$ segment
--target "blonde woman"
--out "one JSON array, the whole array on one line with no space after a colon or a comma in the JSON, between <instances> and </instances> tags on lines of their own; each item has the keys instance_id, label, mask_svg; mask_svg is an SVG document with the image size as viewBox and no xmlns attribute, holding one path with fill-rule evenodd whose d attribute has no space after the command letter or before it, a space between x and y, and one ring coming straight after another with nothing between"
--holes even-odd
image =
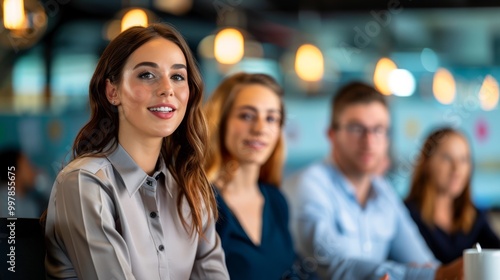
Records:
<instances>
[{"instance_id":1,"label":"blonde woman","mask_svg":"<svg viewBox=\"0 0 500 280\"><path fill-rule=\"evenodd\" d=\"M231 279L281 279L289 277L293 272L293 265L296 258L288 228L288 212L287 203L278 188L281 182L285 148L282 132L285 115L283 101L283 91L272 77L262 74L239 73L225 79L209 98L205 108L209 126L210 146L205 165L210 182L215 186L218 196L219 219L216 228L221 238L226 257L226 262Z\"/></svg>"}]
</instances>

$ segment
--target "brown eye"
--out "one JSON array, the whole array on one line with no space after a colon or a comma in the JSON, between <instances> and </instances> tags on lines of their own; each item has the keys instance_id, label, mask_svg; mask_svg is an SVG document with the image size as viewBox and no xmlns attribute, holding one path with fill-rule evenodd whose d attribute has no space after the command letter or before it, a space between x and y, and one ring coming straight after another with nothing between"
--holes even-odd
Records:
<instances>
[{"instance_id":1,"label":"brown eye","mask_svg":"<svg viewBox=\"0 0 500 280\"><path fill-rule=\"evenodd\" d=\"M273 116L268 116L266 119L267 122L270 123L276 123L280 121L279 117Z\"/></svg>"},{"instance_id":2,"label":"brown eye","mask_svg":"<svg viewBox=\"0 0 500 280\"><path fill-rule=\"evenodd\" d=\"M238 118L245 121L250 121L254 119L255 118L254 115L253 115L249 113L242 113L238 115Z\"/></svg>"},{"instance_id":3,"label":"brown eye","mask_svg":"<svg viewBox=\"0 0 500 280\"><path fill-rule=\"evenodd\" d=\"M171 79L178 81L184 81L185 79L185 77L184 76L179 74L176 74L172 76Z\"/></svg>"},{"instance_id":4,"label":"brown eye","mask_svg":"<svg viewBox=\"0 0 500 280\"><path fill-rule=\"evenodd\" d=\"M140 76L137 76L141 79L148 80L155 78L154 74L153 74L150 72L144 72L138 75Z\"/></svg>"}]
</instances>

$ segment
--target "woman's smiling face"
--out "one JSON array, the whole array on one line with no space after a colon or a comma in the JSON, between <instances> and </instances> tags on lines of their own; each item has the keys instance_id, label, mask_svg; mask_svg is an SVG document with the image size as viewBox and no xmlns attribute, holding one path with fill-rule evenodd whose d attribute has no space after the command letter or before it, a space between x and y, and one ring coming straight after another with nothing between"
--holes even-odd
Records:
<instances>
[{"instance_id":1,"label":"woman's smiling face","mask_svg":"<svg viewBox=\"0 0 500 280\"><path fill-rule=\"evenodd\" d=\"M280 99L277 94L267 87L260 84L244 85L238 93L228 117L226 126L225 145L231 156L241 164L256 164L261 165L266 162L276 147L279 138L281 133L281 120L282 116Z\"/></svg>"},{"instance_id":2,"label":"woman's smiling face","mask_svg":"<svg viewBox=\"0 0 500 280\"><path fill-rule=\"evenodd\" d=\"M129 57L123 69L121 80L118 85L113 84L107 80L106 91L109 100L118 107L120 121L119 126L119 135L123 137L136 137L140 135L147 138L161 138L171 135L177 128L183 120L189 100L189 90L186 59L181 49L174 43L163 38L157 38L147 42L132 53Z\"/></svg>"}]
</instances>

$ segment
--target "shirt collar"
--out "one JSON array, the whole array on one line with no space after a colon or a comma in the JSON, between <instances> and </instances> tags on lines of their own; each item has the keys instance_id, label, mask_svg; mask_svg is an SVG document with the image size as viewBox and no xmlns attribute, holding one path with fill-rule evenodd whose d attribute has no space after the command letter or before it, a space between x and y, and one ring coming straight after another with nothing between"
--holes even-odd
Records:
<instances>
[{"instance_id":1,"label":"shirt collar","mask_svg":"<svg viewBox=\"0 0 500 280\"><path fill-rule=\"evenodd\" d=\"M149 176L139 167L127 152L121 145L122 144L117 144L116 149L107 156L108 159L119 174L127 190L131 196L142 186ZM172 196L170 190L170 186L172 181L164 160L160 160L160 168L154 174L152 178L159 178L159 175L163 173L169 194Z\"/></svg>"},{"instance_id":2,"label":"shirt collar","mask_svg":"<svg viewBox=\"0 0 500 280\"><path fill-rule=\"evenodd\" d=\"M325 163L329 168L332 178L337 181L340 188L354 199L356 199L354 187L344 174L339 170L333 158L329 157L325 159ZM379 181L376 176L372 176L371 181L371 185L369 197L370 199L376 197L380 190Z\"/></svg>"}]
</instances>

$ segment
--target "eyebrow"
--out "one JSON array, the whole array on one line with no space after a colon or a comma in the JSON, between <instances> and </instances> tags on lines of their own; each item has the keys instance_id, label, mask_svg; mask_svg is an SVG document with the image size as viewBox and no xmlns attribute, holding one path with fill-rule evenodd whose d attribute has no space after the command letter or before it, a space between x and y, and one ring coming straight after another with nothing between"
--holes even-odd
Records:
<instances>
[{"instance_id":1,"label":"eyebrow","mask_svg":"<svg viewBox=\"0 0 500 280\"><path fill-rule=\"evenodd\" d=\"M132 68L135 69L142 66L148 66L154 68L159 68L159 66L157 63L153 62L152 62L144 61L146 62L141 62L134 66L136 67ZM174 64L170 67L173 69L187 69L187 66L183 64Z\"/></svg>"},{"instance_id":2,"label":"eyebrow","mask_svg":"<svg viewBox=\"0 0 500 280\"><path fill-rule=\"evenodd\" d=\"M372 126L368 126L362 123L363 122L355 121L349 121L344 124L349 125L356 125L370 128L371 127L376 128L380 128L380 127L384 128L389 129L389 124L386 125L382 124L376 124Z\"/></svg>"},{"instance_id":3,"label":"eyebrow","mask_svg":"<svg viewBox=\"0 0 500 280\"><path fill-rule=\"evenodd\" d=\"M157 64L153 62L141 62L137 64L133 69L135 69L142 66L147 66L155 68L159 68L158 64Z\"/></svg>"},{"instance_id":4,"label":"eyebrow","mask_svg":"<svg viewBox=\"0 0 500 280\"><path fill-rule=\"evenodd\" d=\"M243 105L237 108L239 110L243 110L247 109L255 112L259 112L258 111L255 107L248 105ZM267 109L269 110L265 110L269 113L277 113L281 114L281 110L277 109Z\"/></svg>"},{"instance_id":5,"label":"eyebrow","mask_svg":"<svg viewBox=\"0 0 500 280\"><path fill-rule=\"evenodd\" d=\"M175 64L170 67L173 69L187 69L187 66L183 64Z\"/></svg>"}]
</instances>

